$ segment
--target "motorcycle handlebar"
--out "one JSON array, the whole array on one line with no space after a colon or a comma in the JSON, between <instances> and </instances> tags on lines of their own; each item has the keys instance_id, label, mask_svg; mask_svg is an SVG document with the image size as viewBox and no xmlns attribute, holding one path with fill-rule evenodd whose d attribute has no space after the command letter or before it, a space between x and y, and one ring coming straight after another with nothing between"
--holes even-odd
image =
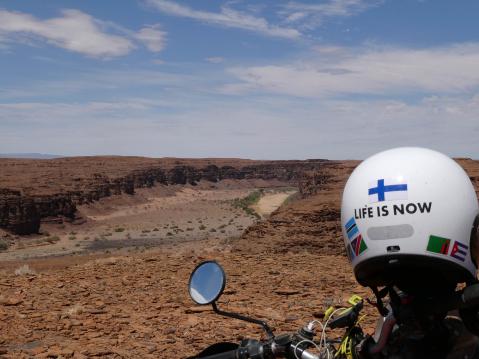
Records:
<instances>
[{"instance_id":1,"label":"motorcycle handlebar","mask_svg":"<svg viewBox=\"0 0 479 359\"><path fill-rule=\"evenodd\" d=\"M247 359L252 357L257 358L263 358L263 355L259 356L256 355L250 356L250 353L248 349L244 347L233 350L209 356L203 357L200 359ZM316 355L311 353L304 349L302 349L292 346L291 349L296 352L296 357L303 359L319 359L320 357ZM277 356L273 354L275 357ZM257 354L259 353L254 353Z\"/></svg>"},{"instance_id":2,"label":"motorcycle handlebar","mask_svg":"<svg viewBox=\"0 0 479 359\"><path fill-rule=\"evenodd\" d=\"M201 358L203 359L248 359L247 352L244 351L244 348L241 348L221 353L208 356L204 357Z\"/></svg>"}]
</instances>

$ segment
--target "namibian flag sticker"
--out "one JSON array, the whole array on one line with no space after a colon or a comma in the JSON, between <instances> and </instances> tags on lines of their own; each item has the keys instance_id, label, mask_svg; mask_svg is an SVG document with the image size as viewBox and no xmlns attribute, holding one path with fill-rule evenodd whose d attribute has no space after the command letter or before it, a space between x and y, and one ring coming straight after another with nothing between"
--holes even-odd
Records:
<instances>
[{"instance_id":1,"label":"namibian flag sticker","mask_svg":"<svg viewBox=\"0 0 479 359\"><path fill-rule=\"evenodd\" d=\"M356 238L351 241L351 245L352 249L354 252L355 256L358 256L368 248L364 240L363 239L361 234L359 234Z\"/></svg>"},{"instance_id":2,"label":"namibian flag sticker","mask_svg":"<svg viewBox=\"0 0 479 359\"><path fill-rule=\"evenodd\" d=\"M427 251L439 254L447 255L449 251L449 248L451 240L446 238L441 237L432 235L430 235L429 240L427 247Z\"/></svg>"}]
</instances>

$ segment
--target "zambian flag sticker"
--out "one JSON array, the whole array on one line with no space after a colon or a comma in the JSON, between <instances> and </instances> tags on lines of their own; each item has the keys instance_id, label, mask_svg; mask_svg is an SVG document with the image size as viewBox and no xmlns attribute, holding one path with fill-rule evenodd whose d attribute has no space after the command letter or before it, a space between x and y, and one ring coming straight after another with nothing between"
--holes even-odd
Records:
<instances>
[{"instance_id":1,"label":"zambian flag sticker","mask_svg":"<svg viewBox=\"0 0 479 359\"><path fill-rule=\"evenodd\" d=\"M450 239L432 235L430 235L429 240L427 247L427 251L440 254L447 255L449 250L450 243Z\"/></svg>"}]
</instances>

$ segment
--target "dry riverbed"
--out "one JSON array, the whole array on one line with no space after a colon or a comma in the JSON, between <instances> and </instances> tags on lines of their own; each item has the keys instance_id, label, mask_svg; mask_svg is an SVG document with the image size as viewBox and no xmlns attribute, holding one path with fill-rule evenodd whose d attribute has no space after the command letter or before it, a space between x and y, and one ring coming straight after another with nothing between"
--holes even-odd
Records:
<instances>
[{"instance_id":1,"label":"dry riverbed","mask_svg":"<svg viewBox=\"0 0 479 359\"><path fill-rule=\"evenodd\" d=\"M133 196L122 195L109 197L92 204L84 205L77 209L86 222L80 225L65 224L42 224L42 234L17 238L15 245L0 254L0 261L13 260L103 251L107 253L121 251L126 252L161 246L166 248L176 243L208 239L225 240L240 237L244 230L261 218L268 216L297 191L290 188L263 188L234 186L217 188L204 185L198 186L167 187L163 186L147 189L141 189ZM237 205L243 198L260 193L260 199L251 205L252 211Z\"/></svg>"}]
</instances>

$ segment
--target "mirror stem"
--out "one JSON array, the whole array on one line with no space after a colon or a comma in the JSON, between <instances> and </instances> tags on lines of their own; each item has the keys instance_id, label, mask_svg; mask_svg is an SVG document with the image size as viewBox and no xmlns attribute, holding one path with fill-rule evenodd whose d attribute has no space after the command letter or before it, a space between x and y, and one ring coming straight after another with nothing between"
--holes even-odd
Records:
<instances>
[{"instance_id":1,"label":"mirror stem","mask_svg":"<svg viewBox=\"0 0 479 359\"><path fill-rule=\"evenodd\" d=\"M239 314L227 312L221 310L217 308L216 302L213 302L212 304L214 312L221 315L241 320L259 325L264 329L268 337L268 339L273 339L274 335L271 329L266 322L248 317Z\"/></svg>"}]
</instances>

